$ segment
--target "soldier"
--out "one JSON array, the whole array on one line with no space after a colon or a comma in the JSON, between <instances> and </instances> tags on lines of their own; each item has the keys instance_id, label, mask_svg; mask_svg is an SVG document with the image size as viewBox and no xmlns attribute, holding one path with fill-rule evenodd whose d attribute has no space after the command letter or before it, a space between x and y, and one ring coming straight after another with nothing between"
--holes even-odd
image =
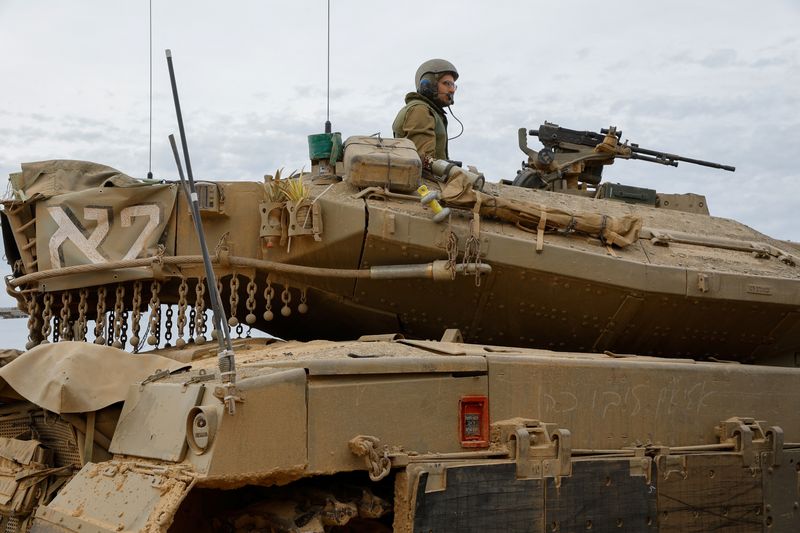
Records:
<instances>
[{"instance_id":1,"label":"soldier","mask_svg":"<svg viewBox=\"0 0 800 533\"><path fill-rule=\"evenodd\" d=\"M395 138L404 137L413 141L426 167L431 159L449 159L448 152L447 119L444 107L454 104L454 94L457 88L455 83L459 75L454 65L448 61L441 59L432 59L423 63L417 70L415 77L416 91L408 93L405 98L406 105L398 113L393 123L393 133Z\"/></svg>"}]
</instances>

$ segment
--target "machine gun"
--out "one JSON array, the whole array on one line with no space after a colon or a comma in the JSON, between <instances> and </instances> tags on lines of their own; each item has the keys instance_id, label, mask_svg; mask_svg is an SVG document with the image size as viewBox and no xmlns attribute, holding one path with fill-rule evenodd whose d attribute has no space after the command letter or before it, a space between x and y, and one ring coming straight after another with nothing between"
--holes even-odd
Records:
<instances>
[{"instance_id":1,"label":"machine gun","mask_svg":"<svg viewBox=\"0 0 800 533\"><path fill-rule=\"evenodd\" d=\"M613 163L616 158L627 159L634 159L677 167L679 161L729 171L735 171L735 167L640 147L637 143L621 142L622 132L612 126L607 129L601 129L600 133L567 129L552 123L546 122L536 130L519 129L519 148L530 157L522 166L512 184L523 187L554 190L562 190L566 189L585 190L600 184L603 167ZM537 136L544 147L537 152L527 146L527 135Z\"/></svg>"}]
</instances>

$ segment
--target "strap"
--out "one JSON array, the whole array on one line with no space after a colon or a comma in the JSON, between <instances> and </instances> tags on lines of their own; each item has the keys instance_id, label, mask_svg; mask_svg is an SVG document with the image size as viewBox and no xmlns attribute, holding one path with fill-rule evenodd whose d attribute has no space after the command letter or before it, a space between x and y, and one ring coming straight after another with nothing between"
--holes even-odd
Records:
<instances>
[{"instance_id":1,"label":"strap","mask_svg":"<svg viewBox=\"0 0 800 533\"><path fill-rule=\"evenodd\" d=\"M540 214L539 222L537 226L537 232L536 251L540 253L543 249L544 243L544 232L546 227L547 213L545 210L542 210Z\"/></svg>"}]
</instances>

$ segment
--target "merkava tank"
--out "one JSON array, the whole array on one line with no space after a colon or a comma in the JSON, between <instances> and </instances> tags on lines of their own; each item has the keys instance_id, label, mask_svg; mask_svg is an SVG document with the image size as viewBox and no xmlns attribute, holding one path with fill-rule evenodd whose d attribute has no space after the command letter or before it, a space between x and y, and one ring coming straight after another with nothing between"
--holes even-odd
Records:
<instances>
[{"instance_id":1,"label":"merkava tank","mask_svg":"<svg viewBox=\"0 0 800 533\"><path fill-rule=\"evenodd\" d=\"M13 269L6 288L28 314L29 350L6 355L0 374L0 514L2 531L505 531L798 531L800 524L800 271L797 247L709 214L704 196L668 194L601 181L602 169L619 158L709 164L624 143L616 130L581 132L546 123L534 131L521 130L518 142L529 158L514 180L489 184L478 171L446 160L424 165L408 140L327 133L308 137L312 172L248 182L194 181L184 142L187 182L174 144L181 182L137 180L100 164L64 160L26 164L10 178L15 198L3 202L2 221L6 255ZM539 135L543 149L528 148L528 133ZM254 338L253 327L276 337Z\"/></svg>"}]
</instances>

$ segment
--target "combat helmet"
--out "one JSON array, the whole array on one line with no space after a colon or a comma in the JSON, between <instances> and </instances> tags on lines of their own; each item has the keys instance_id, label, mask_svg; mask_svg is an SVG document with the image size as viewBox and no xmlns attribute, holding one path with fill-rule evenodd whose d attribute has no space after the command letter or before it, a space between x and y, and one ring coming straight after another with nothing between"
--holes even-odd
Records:
<instances>
[{"instance_id":1,"label":"combat helmet","mask_svg":"<svg viewBox=\"0 0 800 533\"><path fill-rule=\"evenodd\" d=\"M436 75L438 80L438 74L448 73L452 73L453 77L457 80L459 76L457 69L451 62L443 59L430 59L421 64L417 70L415 76L415 87L419 92L421 81L424 75L430 73Z\"/></svg>"}]
</instances>

